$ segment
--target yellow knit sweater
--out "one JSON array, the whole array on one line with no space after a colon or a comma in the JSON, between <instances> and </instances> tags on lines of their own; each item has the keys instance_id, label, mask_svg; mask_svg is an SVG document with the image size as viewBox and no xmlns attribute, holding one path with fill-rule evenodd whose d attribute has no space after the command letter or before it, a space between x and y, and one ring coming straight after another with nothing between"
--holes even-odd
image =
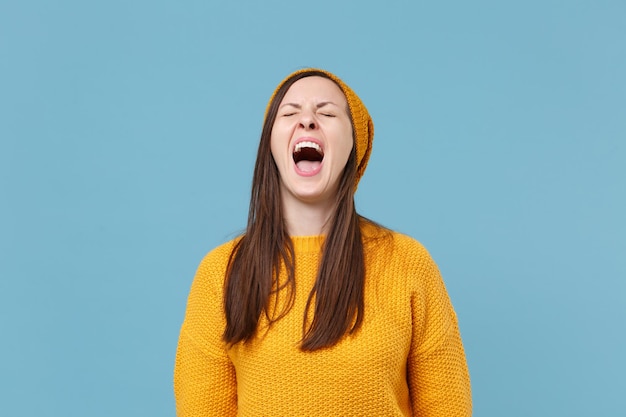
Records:
<instances>
[{"instance_id":1,"label":"yellow knit sweater","mask_svg":"<svg viewBox=\"0 0 626 417\"><path fill-rule=\"evenodd\" d=\"M364 323L356 334L345 337L333 348L312 352L303 352L298 349L307 298L315 280L323 237L292 237L296 254L296 302L290 312L267 331L267 322L261 318L258 335L250 344L240 343L228 349L221 339L225 324L222 300L225 270L233 242L222 245L209 253L201 262L192 286L177 351L174 378L177 414L184 417L225 416L471 416L471 397L469 377L456 317L437 267L423 246L409 237L396 233L384 233L372 226L363 226L366 263L366 277Z\"/></svg>"}]
</instances>

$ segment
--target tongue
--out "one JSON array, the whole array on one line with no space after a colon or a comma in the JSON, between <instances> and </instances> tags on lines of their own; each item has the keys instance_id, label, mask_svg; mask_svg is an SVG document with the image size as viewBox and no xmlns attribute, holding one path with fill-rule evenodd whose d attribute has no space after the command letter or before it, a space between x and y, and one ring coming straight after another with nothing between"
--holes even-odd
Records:
<instances>
[{"instance_id":1,"label":"tongue","mask_svg":"<svg viewBox=\"0 0 626 417\"><path fill-rule=\"evenodd\" d=\"M296 164L299 170L303 171L304 172L310 172L315 170L318 169L321 163L320 161L316 161L302 160Z\"/></svg>"}]
</instances>

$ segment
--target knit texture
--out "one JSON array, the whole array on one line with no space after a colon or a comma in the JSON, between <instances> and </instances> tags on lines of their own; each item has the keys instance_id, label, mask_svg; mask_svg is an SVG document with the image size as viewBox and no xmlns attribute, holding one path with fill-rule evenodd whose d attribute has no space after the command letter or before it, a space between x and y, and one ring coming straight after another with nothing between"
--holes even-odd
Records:
<instances>
[{"instance_id":1,"label":"knit texture","mask_svg":"<svg viewBox=\"0 0 626 417\"><path fill-rule=\"evenodd\" d=\"M294 77L300 74L314 72L320 72L324 74L337 84L342 91L347 101L352 122L354 141L356 150L357 164L357 170L355 180L355 191L360 179L364 174L372 149L374 134L374 127L373 122L365 105L354 91L338 77L332 73L322 69L312 68L306 68L294 72L285 78L277 87L270 99L267 108L268 109L281 86Z\"/></svg>"},{"instance_id":2,"label":"knit texture","mask_svg":"<svg viewBox=\"0 0 626 417\"><path fill-rule=\"evenodd\" d=\"M396 233L383 231L369 225L363 227L366 263L365 312L363 325L357 333L345 337L334 347L312 352L299 351L306 300L314 283L321 256L322 237L292 237L296 253L296 301L289 313L268 330L266 319L261 318L258 335L249 344L240 343L228 349L222 340L225 323L223 308L223 285L227 263L234 241L212 250L201 262L192 286L177 350L174 378L177 416L445 416L471 416L471 395L468 371L456 317L437 267L424 247L412 238Z\"/></svg>"}]
</instances>

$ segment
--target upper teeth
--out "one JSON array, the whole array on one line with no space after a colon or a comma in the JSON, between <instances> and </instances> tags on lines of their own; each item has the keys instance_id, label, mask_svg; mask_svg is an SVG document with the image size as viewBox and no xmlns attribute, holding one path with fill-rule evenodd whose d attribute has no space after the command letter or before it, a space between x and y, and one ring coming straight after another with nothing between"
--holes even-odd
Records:
<instances>
[{"instance_id":1,"label":"upper teeth","mask_svg":"<svg viewBox=\"0 0 626 417\"><path fill-rule=\"evenodd\" d=\"M317 143L309 141L303 141L298 143L297 143L295 147L295 152L299 151L303 148L312 148L316 149L319 153L323 153L321 148Z\"/></svg>"}]
</instances>

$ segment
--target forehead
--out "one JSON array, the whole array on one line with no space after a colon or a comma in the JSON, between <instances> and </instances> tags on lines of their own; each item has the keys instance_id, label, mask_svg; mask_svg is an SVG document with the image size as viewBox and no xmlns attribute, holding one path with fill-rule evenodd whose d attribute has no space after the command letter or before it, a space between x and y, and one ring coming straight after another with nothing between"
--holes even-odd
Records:
<instances>
[{"instance_id":1,"label":"forehead","mask_svg":"<svg viewBox=\"0 0 626 417\"><path fill-rule=\"evenodd\" d=\"M343 104L347 104L346 98L341 90L332 80L318 76L311 76L300 79L290 86L285 95L282 102L299 101L304 101L309 100L317 102L330 101L338 105Z\"/></svg>"}]
</instances>

